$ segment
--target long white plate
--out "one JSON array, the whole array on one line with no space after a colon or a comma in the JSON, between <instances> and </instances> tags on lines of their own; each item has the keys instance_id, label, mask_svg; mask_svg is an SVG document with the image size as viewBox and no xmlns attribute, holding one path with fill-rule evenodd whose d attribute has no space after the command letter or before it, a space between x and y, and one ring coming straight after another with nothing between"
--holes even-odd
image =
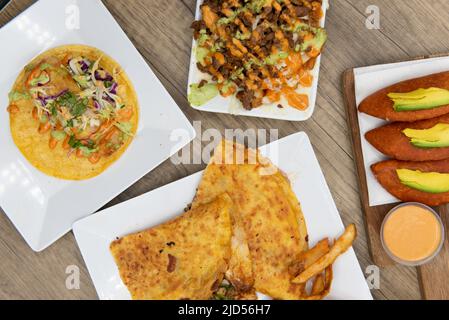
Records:
<instances>
[{"instance_id":1,"label":"long white plate","mask_svg":"<svg viewBox=\"0 0 449 320\"><path fill-rule=\"evenodd\" d=\"M251 110L246 110L242 107L240 102L233 97L229 97L225 98L218 96L201 107L191 106L198 110L210 112L265 118L294 121L304 121L309 119L313 114L315 108L317 93L321 60L321 54L317 60L315 67L312 72L313 78L313 85L309 88L302 88L300 92L309 95L309 108L304 111L299 110L286 105L281 109L277 107L278 103L270 105L265 105L259 108ZM188 92L190 92L190 85L198 83L203 79L203 75L197 67L197 62L195 56L196 41L193 39L188 83ZM321 27L325 27L325 19L329 4L329 0L323 0L323 11L324 15L321 22ZM196 17L197 21L201 16L200 6L204 0L197 0Z\"/></svg>"},{"instance_id":2,"label":"long white plate","mask_svg":"<svg viewBox=\"0 0 449 320\"><path fill-rule=\"evenodd\" d=\"M439 58L435 58L411 61L359 68L354 70L355 78L355 89L357 106L367 97L381 89L399 82L431 74L449 70L449 57L443 57ZM388 159L371 145L365 138L365 134L369 131L386 124L386 121L359 112L358 115L360 129L362 148L368 188L370 206L374 206L399 202L400 201L390 194L380 185L370 169L372 164Z\"/></svg>"},{"instance_id":3,"label":"long white plate","mask_svg":"<svg viewBox=\"0 0 449 320\"><path fill-rule=\"evenodd\" d=\"M93 213L189 142L196 135L193 128L128 38L100 0L40 0L0 30L0 43L5 46L0 61L0 205L33 250L40 252L70 230L74 221ZM21 69L38 54L52 47L66 44L85 44L99 48L118 61L128 74L136 89L140 104L140 120L137 136L123 157L99 177L87 181L77 182L64 181L47 176L30 165L13 143L9 127L9 116L6 110L8 103L8 93ZM169 137L174 129L184 130L187 138L182 141L174 141ZM79 18L79 27L75 21Z\"/></svg>"},{"instance_id":4,"label":"long white plate","mask_svg":"<svg viewBox=\"0 0 449 320\"><path fill-rule=\"evenodd\" d=\"M109 251L109 246L112 241L119 237L158 225L181 214L186 206L191 203L202 176L202 172L195 174L129 201L118 205L86 218L74 224L73 230L77 241L100 299L130 299L130 294L120 278L117 267ZM307 223L311 245L326 237L337 237L344 231L344 227L309 140L305 133L298 133L261 148L262 153L273 161L284 172L288 175L292 183L294 191L301 203ZM372 299L371 295L355 254L352 249L336 261L334 268L335 279L329 299Z\"/></svg>"}]
</instances>

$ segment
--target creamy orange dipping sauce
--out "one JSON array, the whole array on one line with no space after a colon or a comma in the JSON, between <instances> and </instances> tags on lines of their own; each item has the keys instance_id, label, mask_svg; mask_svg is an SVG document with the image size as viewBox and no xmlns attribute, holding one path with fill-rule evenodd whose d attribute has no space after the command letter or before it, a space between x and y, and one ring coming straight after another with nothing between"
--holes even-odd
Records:
<instances>
[{"instance_id":1,"label":"creamy orange dipping sauce","mask_svg":"<svg viewBox=\"0 0 449 320\"><path fill-rule=\"evenodd\" d=\"M439 219L430 211L422 207L415 205L404 206L399 208L390 215L385 222L383 230L383 237L385 245L393 255L402 260L410 262L416 262L424 260L432 256L438 249L441 243L442 237L442 229Z\"/></svg>"}]
</instances>

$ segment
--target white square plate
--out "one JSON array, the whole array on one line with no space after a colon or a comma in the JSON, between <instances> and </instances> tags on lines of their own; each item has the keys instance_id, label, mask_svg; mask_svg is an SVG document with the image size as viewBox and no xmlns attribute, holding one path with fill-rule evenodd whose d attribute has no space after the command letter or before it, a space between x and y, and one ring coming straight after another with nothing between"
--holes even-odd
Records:
<instances>
[{"instance_id":1,"label":"white square plate","mask_svg":"<svg viewBox=\"0 0 449 320\"><path fill-rule=\"evenodd\" d=\"M7 44L9 50L3 50L0 62L0 128L0 205L33 250L40 252L71 229L73 222L93 213L166 159L192 139L195 133L193 128L128 38L100 0L40 0L0 30L0 43ZM115 59L126 71L134 85L138 95L140 107L140 120L137 136L122 158L101 175L93 179L80 182L64 181L47 176L30 165L15 146L10 133L9 118L6 108L8 104L8 93L21 69L37 55L50 48L64 44L85 44L99 48ZM66 26L66 18L78 12L80 19L80 29L69 30ZM187 136L185 141L172 141L170 134L175 129L183 129Z\"/></svg>"},{"instance_id":2,"label":"white square plate","mask_svg":"<svg viewBox=\"0 0 449 320\"><path fill-rule=\"evenodd\" d=\"M229 97L225 98L218 96L201 107L191 106L198 110L203 111L247 116L265 118L293 121L304 121L309 119L313 114L315 108L317 93L320 67L321 55L317 59L315 67L312 71L313 79L313 85L309 88L301 88L300 92L309 95L309 108L304 111L299 110L289 106L285 103L282 109L277 107L278 103L267 105L251 110L246 110L242 107L240 102L234 97ZM193 40L192 46L188 84L188 92L190 92L190 85L201 82L204 74L199 71L195 55L196 41ZM321 22L321 27L325 27L325 20L326 12L329 6L329 0L323 0L323 11L324 15ZM197 0L196 19L200 19L201 15L200 6L203 0Z\"/></svg>"},{"instance_id":3,"label":"white square plate","mask_svg":"<svg viewBox=\"0 0 449 320\"><path fill-rule=\"evenodd\" d=\"M355 89L357 106L367 97L381 89L396 83L402 81L449 70L449 57L436 58L419 60L359 68L354 70L355 80ZM372 206L401 202L386 191L378 182L371 170L371 165L387 159L387 157L374 148L365 138L365 134L369 131L384 125L388 122L363 113L358 112L360 130L363 156L366 174L369 197L369 205Z\"/></svg>"},{"instance_id":4,"label":"white square plate","mask_svg":"<svg viewBox=\"0 0 449 320\"><path fill-rule=\"evenodd\" d=\"M77 241L100 299L130 299L130 294L121 280L117 267L109 250L110 243L119 237L158 225L181 214L186 206L191 203L202 176L202 172L195 174L129 201L118 205L76 222L73 229ZM306 133L298 133L261 148L262 154L268 157L284 172L288 175L292 183L294 191L301 203L308 226L310 241L312 245L326 237L337 237L344 231L344 227ZM346 254L340 257L334 266L334 283L329 299L373 299L354 252L351 248Z\"/></svg>"}]
</instances>

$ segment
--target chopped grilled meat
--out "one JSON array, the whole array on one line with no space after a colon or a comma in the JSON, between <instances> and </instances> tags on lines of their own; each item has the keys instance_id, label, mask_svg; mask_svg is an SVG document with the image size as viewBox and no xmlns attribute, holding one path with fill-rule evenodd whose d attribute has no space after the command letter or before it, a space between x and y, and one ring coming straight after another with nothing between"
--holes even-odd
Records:
<instances>
[{"instance_id":1,"label":"chopped grilled meat","mask_svg":"<svg viewBox=\"0 0 449 320\"><path fill-rule=\"evenodd\" d=\"M206 80L201 80L201 81L198 86L198 88L201 88L208 83Z\"/></svg>"},{"instance_id":2,"label":"chopped grilled meat","mask_svg":"<svg viewBox=\"0 0 449 320\"><path fill-rule=\"evenodd\" d=\"M299 6L295 8L296 14L299 18L304 17L308 16L309 12L310 12L310 8L305 7L301 6Z\"/></svg>"},{"instance_id":3,"label":"chopped grilled meat","mask_svg":"<svg viewBox=\"0 0 449 320\"><path fill-rule=\"evenodd\" d=\"M237 98L242 102L243 107L247 110L251 110L252 108L252 102L254 98L254 91L250 90L244 90L246 91L241 91L237 94Z\"/></svg>"}]
</instances>

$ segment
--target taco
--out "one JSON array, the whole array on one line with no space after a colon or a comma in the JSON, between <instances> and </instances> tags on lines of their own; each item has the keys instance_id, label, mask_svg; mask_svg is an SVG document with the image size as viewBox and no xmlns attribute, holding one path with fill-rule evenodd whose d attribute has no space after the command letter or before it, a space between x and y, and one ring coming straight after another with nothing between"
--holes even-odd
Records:
<instances>
[{"instance_id":1,"label":"taco","mask_svg":"<svg viewBox=\"0 0 449 320\"><path fill-rule=\"evenodd\" d=\"M84 180L97 176L103 172L123 154L130 144L137 131L139 114L137 95L129 79L118 63L98 49L82 45L69 45L51 49L38 56L25 67L18 77L9 95L10 128L13 139L20 151L33 166L48 175L67 180Z\"/></svg>"}]
</instances>

